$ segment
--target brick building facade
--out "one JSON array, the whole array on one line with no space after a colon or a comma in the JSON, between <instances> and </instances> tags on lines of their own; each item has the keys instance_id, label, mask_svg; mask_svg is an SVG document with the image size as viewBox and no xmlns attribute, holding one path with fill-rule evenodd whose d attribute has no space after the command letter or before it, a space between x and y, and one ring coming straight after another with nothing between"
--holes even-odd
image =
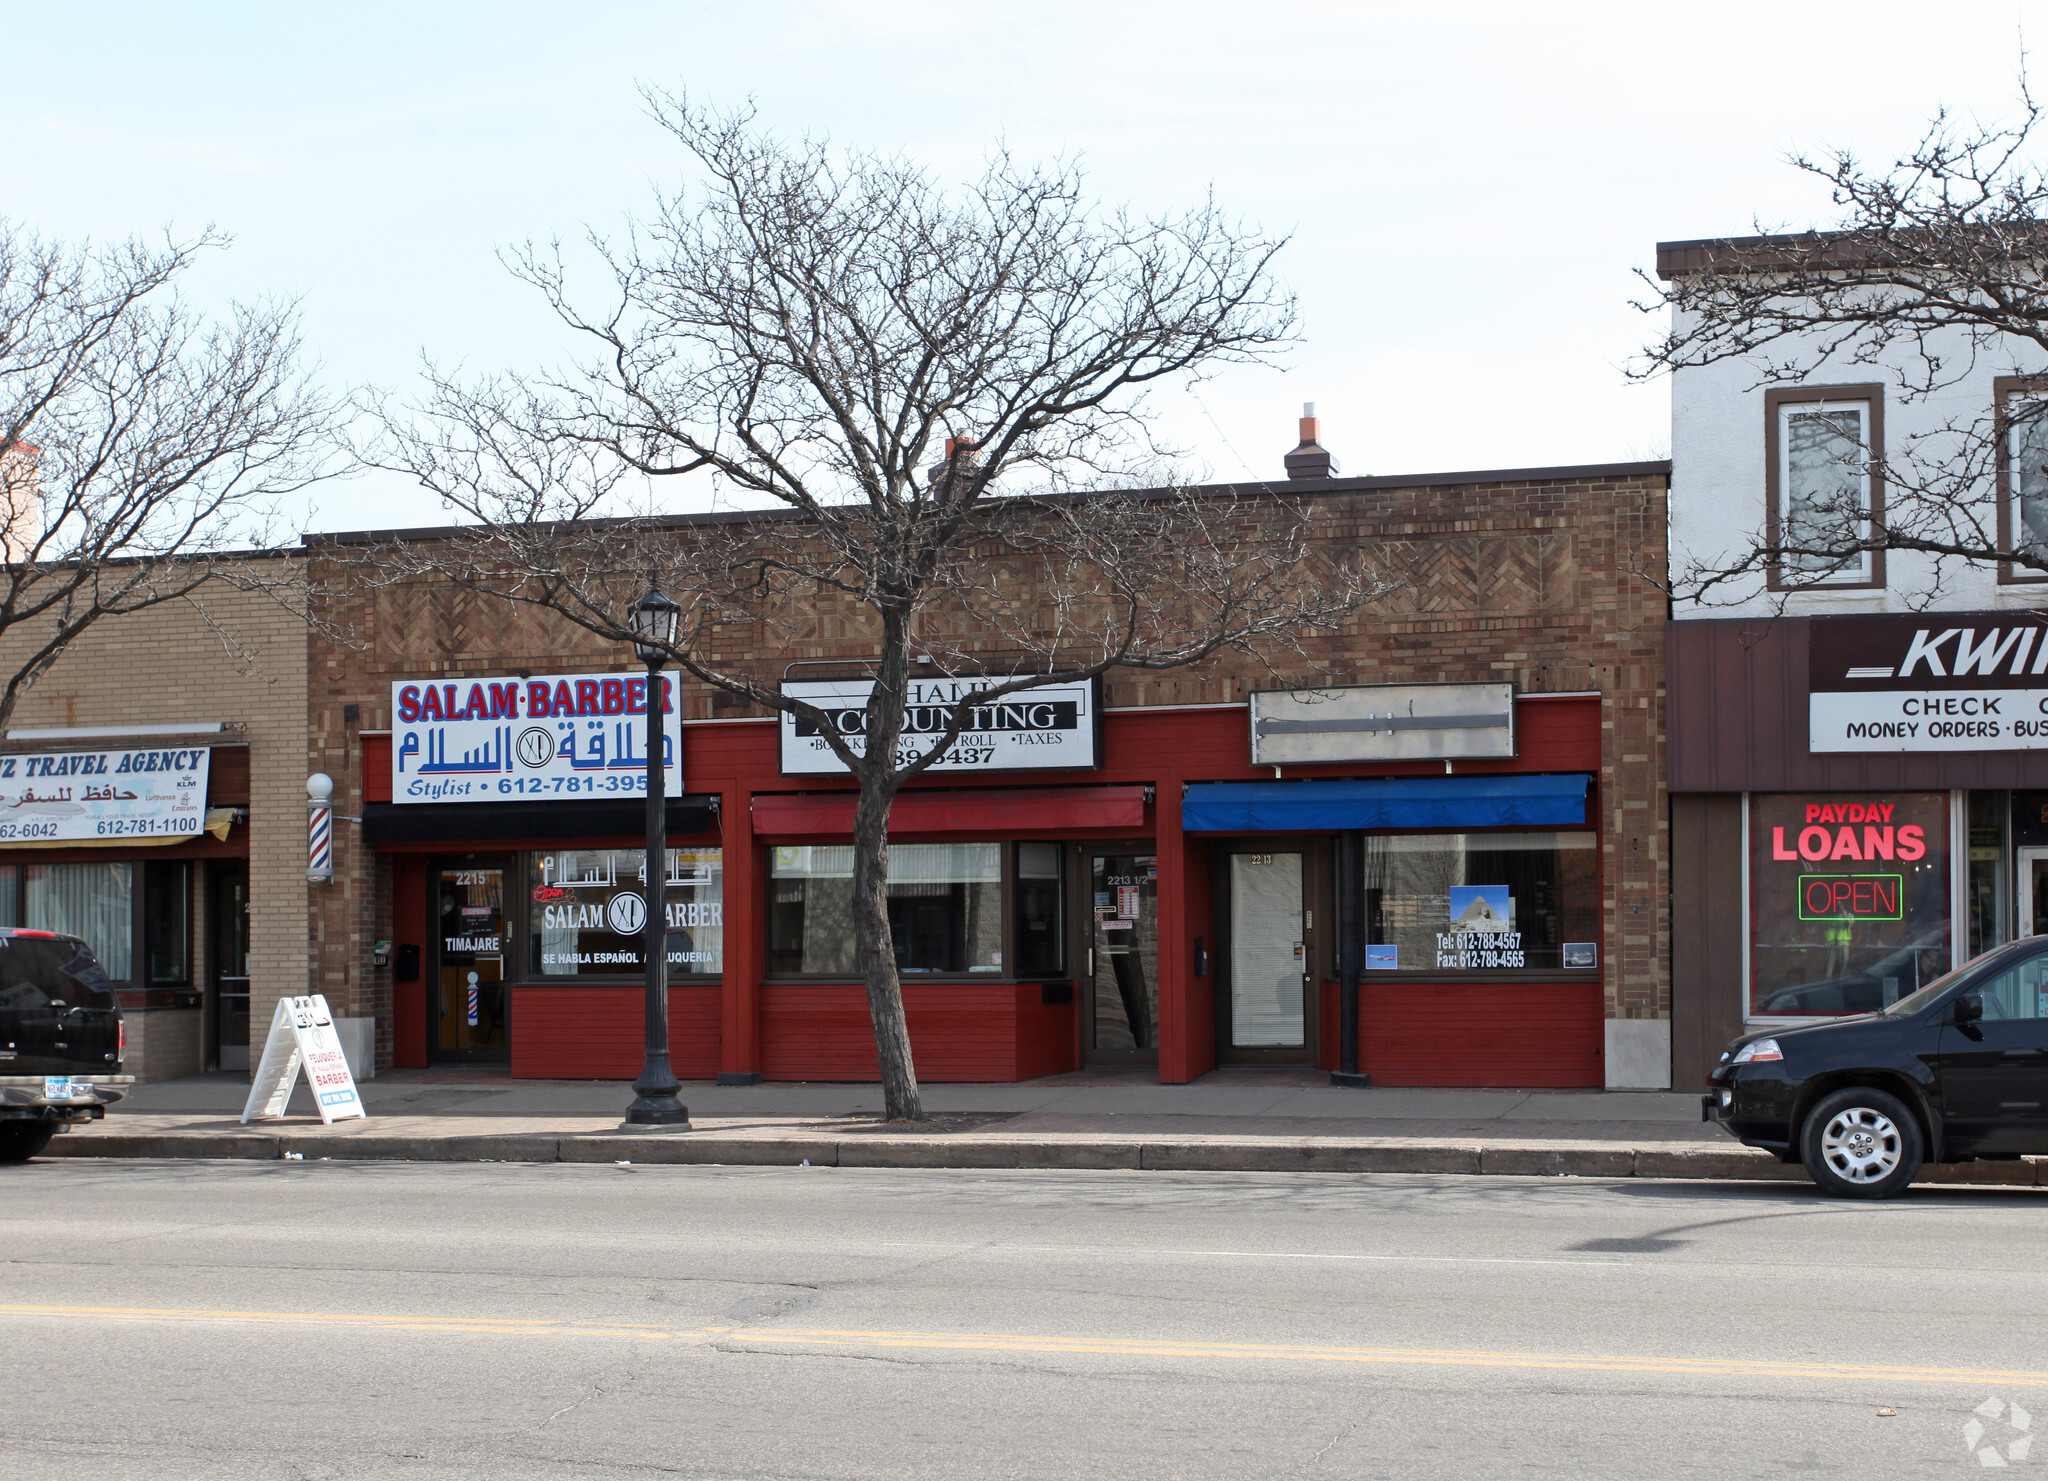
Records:
<instances>
[{"instance_id":1,"label":"brick building facade","mask_svg":"<svg viewBox=\"0 0 2048 1481\"><path fill-rule=\"evenodd\" d=\"M1597 868L1598 965L1555 1001L1585 1001L1575 1079L1500 1081L1519 1061L1447 1071L1437 1050L1405 1062L1382 1041L1363 1057L1391 1082L1666 1084L1669 1076L1668 828L1663 785L1665 464L1628 464L1397 478L1295 480L1286 490L1312 508L1319 538L1405 577L1402 586L1333 635L1309 641L1310 663L1275 654L1270 669L1234 656L1163 674L1111 675L1104 688L1108 753L1100 771L1034 779L1147 791L1142 820L1082 817L1000 833L1002 889L1023 890L1021 847L1066 849L1059 866L1076 918L1092 907L1081 876L1120 838L1157 878L1157 943L1144 966L1157 976L1157 1061L1163 1078L1188 1079L1230 1055L1228 1020L1206 958L1230 928L1218 915L1234 846L1225 835L1180 838L1181 790L1252 780L1244 707L1249 691L1309 686L1512 683L1529 742L1514 760L1457 765L1470 778L1556 771L1585 774ZM454 588L353 580L372 537L339 535L310 541L311 570L347 643L313 634L307 660L308 767L337 781L338 824L335 883L314 892L311 979L343 1016L375 1017L382 1064L439 1057L420 1015L446 991L424 899L466 859L490 863L494 903L444 908L501 911L503 1004L483 1012L513 1015L502 1049L517 1073L633 1073L639 1008L628 982L543 981L523 872L633 846L630 829L521 835L502 826L398 843L374 819L412 812L392 801L393 683L633 671L630 657L532 609L506 610ZM786 832L787 803L843 784L778 774L774 725L689 681L679 685L686 787L709 811L671 844L724 873L723 976L672 987L674 1021L701 1042L676 1058L703 1073L859 1078L873 1071L864 1013L825 972L772 972L767 934L784 895L826 887L785 873L799 852L831 849L831 832ZM910 979L913 1039L926 1078L990 1078L1092 1062L1087 1003L1062 1017L1052 985L1019 982L1014 936L1010 955L947 987ZM867 653L847 615L821 601L792 645L769 653L744 629L725 637L770 682L791 662L857 661ZM1334 932L1295 944L1311 978L1300 1055L1333 1064ZM1406 969L1386 983L1444 992L1453 1013L1505 1014L1564 971L1485 983L1432 983ZM997 1004L1011 1036L993 1059L947 1047L969 999ZM1289 780L1441 776L1448 763L1288 767ZM1324 835L1299 835L1308 921L1331 892ZM1395 992L1373 989L1361 1036L1418 1033ZM895 827L891 837L966 848L969 832ZM604 1017L601 1042L569 1044L561 1024ZM553 1056L517 1039L520 1013L558 1044ZM1076 934L1065 977L1098 959ZM1030 805L1051 795L1027 789L980 796ZM1262 489L1215 488L1257 510ZM806 1013L833 1029L798 1033Z\"/></svg>"},{"instance_id":2,"label":"brick building facade","mask_svg":"<svg viewBox=\"0 0 2048 1481\"><path fill-rule=\"evenodd\" d=\"M137 746L205 747L211 755L208 809L227 836L157 846L0 844L0 908L23 909L23 870L59 865L111 864L127 882L126 916L137 928L132 975L119 982L129 1035L128 1068L146 1080L247 1063L240 992L249 992L246 1014L260 1040L278 997L303 992L308 978L304 718L307 711L305 627L259 585L288 582L298 561L254 556L240 564L250 583L215 583L186 599L94 624L19 701L2 746L7 753ZM12 671L34 636L24 628L0 649L0 663ZM172 930L181 915L184 940L152 944L143 931ZM246 941L246 966L221 960L223 950L239 955ZM25 918L21 924L65 927L69 923ZM171 890L183 891L182 908L168 903Z\"/></svg>"}]
</instances>

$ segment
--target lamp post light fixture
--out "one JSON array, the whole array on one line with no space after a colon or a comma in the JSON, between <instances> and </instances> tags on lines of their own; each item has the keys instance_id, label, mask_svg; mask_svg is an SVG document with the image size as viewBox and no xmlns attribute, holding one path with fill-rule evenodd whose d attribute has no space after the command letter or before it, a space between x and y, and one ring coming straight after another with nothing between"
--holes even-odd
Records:
<instances>
[{"instance_id":1,"label":"lamp post light fixture","mask_svg":"<svg viewBox=\"0 0 2048 1481\"><path fill-rule=\"evenodd\" d=\"M681 609L656 586L632 605L629 617L636 657L646 665L646 835L643 956L645 961L645 1054L643 1068L633 1087L637 1094L624 1118L629 1126L689 1128L688 1111L677 1098L680 1085L670 1066L667 989L665 774L662 668L677 631Z\"/></svg>"}]
</instances>

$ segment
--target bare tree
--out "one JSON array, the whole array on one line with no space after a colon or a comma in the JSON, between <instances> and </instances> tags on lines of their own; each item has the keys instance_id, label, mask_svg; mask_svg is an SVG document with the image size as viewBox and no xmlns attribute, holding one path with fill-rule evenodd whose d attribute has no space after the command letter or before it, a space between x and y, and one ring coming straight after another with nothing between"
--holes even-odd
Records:
<instances>
[{"instance_id":1,"label":"bare tree","mask_svg":"<svg viewBox=\"0 0 2048 1481\"><path fill-rule=\"evenodd\" d=\"M1849 374L1862 367L1896 385L1903 404L1932 403L1926 424L1881 453L1848 424L1809 419L1810 465L1840 475L1773 531L1759 528L1741 551L1707 554L1672 572L1678 592L1706 601L1773 571L1788 589L1822 583L1876 551L1906 551L1937 557L1937 587L1944 559L2048 574L2048 400L2025 394L1993 406L1940 407L1944 395L1986 369L2026 377L2048 372L2048 180L2034 159L2040 110L2021 80L2020 113L2011 124L1966 123L1937 112L1915 147L1900 159L1874 162L1847 150L1791 157L1790 164L1826 183L1840 217L1830 229L1703 242L1663 282L1642 273L1655 295L1637 307L1670 315L1670 327L1633 371L1639 377L1733 361L1749 369L1756 385L1797 384L1822 369ZM2031 491L2040 518L2000 518L2020 485ZM1865 494L1866 478L1883 486L1882 510L1873 511Z\"/></svg>"},{"instance_id":2,"label":"bare tree","mask_svg":"<svg viewBox=\"0 0 2048 1481\"><path fill-rule=\"evenodd\" d=\"M0 638L11 638L0 674L0 727L4 727L22 696L93 623L177 600L196 600L211 581L264 586L289 599L290 589L246 562L218 560L226 551L268 543L277 503L334 470L336 408L301 375L294 311L287 305L233 305L222 319L207 318L178 299L177 284L201 252L227 245L221 234L97 247L53 242L0 218Z\"/></svg>"},{"instance_id":3,"label":"bare tree","mask_svg":"<svg viewBox=\"0 0 2048 1481\"><path fill-rule=\"evenodd\" d=\"M1275 243L1230 224L1211 206L1154 221L1089 206L1073 167L1026 168L999 154L972 185L953 191L903 161L774 140L743 114L720 116L653 94L653 112L701 169L701 190L659 195L653 216L619 241L592 240L609 287L597 311L578 306L559 248L522 250L511 263L594 352L565 373L470 380L435 372L423 406L387 415L382 459L436 493L475 528L456 539L397 542L369 554L390 580L430 576L545 609L613 642L629 641L627 608L653 579L685 608L673 662L715 689L809 722L858 784L853 852L853 929L891 1119L922 1115L887 912L887 816L898 789L942 759L979 707L1032 685L1083 680L1116 669L1170 669L1327 629L1380 589L1373 576L1318 546L1310 513L1276 494L1243 499L1140 484L1165 455L1150 438L1142 393L1267 355L1291 337L1293 304L1269 278ZM859 726L836 725L819 707L781 692L771 657L816 630L821 607L864 649L873 686ZM761 508L681 520L616 513L662 480L699 472ZM905 705L914 679L962 679L935 733L905 733Z\"/></svg>"}]
</instances>

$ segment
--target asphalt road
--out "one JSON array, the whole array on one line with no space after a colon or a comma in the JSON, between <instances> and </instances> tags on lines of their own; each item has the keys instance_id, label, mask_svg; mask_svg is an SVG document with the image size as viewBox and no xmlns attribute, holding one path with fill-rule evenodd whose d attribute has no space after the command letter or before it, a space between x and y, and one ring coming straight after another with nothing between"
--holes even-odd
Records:
<instances>
[{"instance_id":1,"label":"asphalt road","mask_svg":"<svg viewBox=\"0 0 2048 1481\"><path fill-rule=\"evenodd\" d=\"M346 1163L39 1163L0 1171L0 1478L372 1477L1407 1477L1920 1476L1982 1471L1985 1445L2014 1466L2048 1465L2024 1446L2048 1408L2048 1194L1980 1189L1920 1190L1892 1205L1831 1203L1798 1186L1395 1176L1098 1174Z\"/></svg>"}]
</instances>

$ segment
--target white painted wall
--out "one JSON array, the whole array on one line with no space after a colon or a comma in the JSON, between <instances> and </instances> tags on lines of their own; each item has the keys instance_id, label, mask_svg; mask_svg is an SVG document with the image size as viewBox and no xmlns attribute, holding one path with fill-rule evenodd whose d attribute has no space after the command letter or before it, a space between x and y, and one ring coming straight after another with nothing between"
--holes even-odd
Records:
<instances>
[{"instance_id":1,"label":"white painted wall","mask_svg":"<svg viewBox=\"0 0 2048 1481\"><path fill-rule=\"evenodd\" d=\"M1761 532L1765 515L1765 390L1755 365L1733 361L1676 373L1672 385L1671 569L1676 576L1693 558L1720 565L1738 558ZM1999 587L1995 569L1902 552L1887 553L1887 588L1883 590L1768 592L1761 573L1742 587L1731 585L1705 603L1681 602L1673 609L1676 619L1783 613L1798 615L2037 607L2044 597L2041 586ZM1992 411L1994 377L2048 371L2048 358L2035 348L2029 358L2015 359L2024 348L2016 344L2008 356L1980 357L1965 379L1940 396L1907 401L1897 370L1837 360L1817 364L1803 385L1885 382L1884 431L1886 457L1897 460L1914 434L1931 434L1946 423L1971 420ZM1970 353L1959 334L1951 348L1960 364ZM1779 346L1772 358L1787 359L1789 351Z\"/></svg>"}]
</instances>

